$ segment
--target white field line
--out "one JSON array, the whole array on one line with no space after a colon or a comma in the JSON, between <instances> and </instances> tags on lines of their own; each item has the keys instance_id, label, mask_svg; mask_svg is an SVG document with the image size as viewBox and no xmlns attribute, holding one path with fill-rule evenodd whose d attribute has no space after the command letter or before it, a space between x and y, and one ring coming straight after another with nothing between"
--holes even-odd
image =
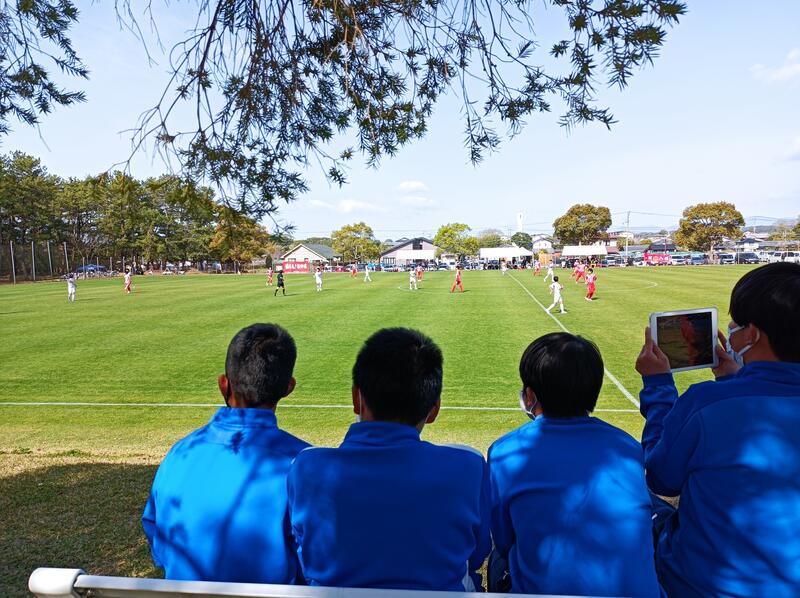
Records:
<instances>
[{"instance_id":1,"label":"white field line","mask_svg":"<svg viewBox=\"0 0 800 598\"><path fill-rule=\"evenodd\" d=\"M513 279L542 310L555 321L564 332L571 333L556 316L547 311L546 307L531 293L529 289L514 276L510 275L511 279ZM636 406L638 411L640 403L621 383L606 367L604 370L605 374L608 378L632 404Z\"/></svg>"},{"instance_id":2,"label":"white field line","mask_svg":"<svg viewBox=\"0 0 800 598\"><path fill-rule=\"evenodd\" d=\"M93 402L0 402L0 406L53 407L71 407L75 406L84 407L182 407L203 408L222 407L220 403L125 403ZM352 405L322 404L279 404L280 409L292 408L301 409L351 409ZM442 410L481 411L509 411L514 412L519 411L519 407L494 407L472 406L442 406ZM638 413L638 410L630 409L595 409L596 412Z\"/></svg>"}]
</instances>

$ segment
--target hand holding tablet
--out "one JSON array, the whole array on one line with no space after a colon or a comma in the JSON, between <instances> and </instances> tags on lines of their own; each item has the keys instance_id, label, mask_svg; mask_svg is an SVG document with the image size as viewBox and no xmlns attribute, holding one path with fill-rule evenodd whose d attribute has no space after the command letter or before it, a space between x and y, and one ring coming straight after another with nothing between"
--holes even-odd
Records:
<instances>
[{"instance_id":1,"label":"hand holding tablet","mask_svg":"<svg viewBox=\"0 0 800 598\"><path fill-rule=\"evenodd\" d=\"M668 312L658 312L650 315L650 328L653 341L669 359L670 371L674 372L705 368L716 368L720 362L715 348L717 343L718 325L716 308L703 308Z\"/></svg>"}]
</instances>

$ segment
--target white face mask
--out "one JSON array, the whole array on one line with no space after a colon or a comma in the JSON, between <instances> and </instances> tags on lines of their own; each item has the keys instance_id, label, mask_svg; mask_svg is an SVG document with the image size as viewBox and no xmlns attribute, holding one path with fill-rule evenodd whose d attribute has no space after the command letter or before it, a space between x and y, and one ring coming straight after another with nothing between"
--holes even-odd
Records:
<instances>
[{"instance_id":1,"label":"white face mask","mask_svg":"<svg viewBox=\"0 0 800 598\"><path fill-rule=\"evenodd\" d=\"M726 341L726 351L740 368L744 365L743 355L752 348L754 343L747 344L738 351L737 351L732 348L730 339L732 334L745 328L746 327L741 325L733 328L728 328L728 335ZM760 338L760 332L756 341Z\"/></svg>"},{"instance_id":2,"label":"white face mask","mask_svg":"<svg viewBox=\"0 0 800 598\"><path fill-rule=\"evenodd\" d=\"M530 410L527 407L525 399L525 389L522 389L519 394L519 401L521 410L532 420L536 420L537 416L534 411L539 405L538 401L535 401Z\"/></svg>"}]
</instances>

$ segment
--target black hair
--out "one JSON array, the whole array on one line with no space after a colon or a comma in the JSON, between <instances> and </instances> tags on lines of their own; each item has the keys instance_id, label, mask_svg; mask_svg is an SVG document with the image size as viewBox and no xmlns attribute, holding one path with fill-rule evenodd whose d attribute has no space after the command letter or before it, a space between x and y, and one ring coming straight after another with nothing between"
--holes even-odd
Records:
<instances>
[{"instance_id":1,"label":"black hair","mask_svg":"<svg viewBox=\"0 0 800 598\"><path fill-rule=\"evenodd\" d=\"M386 328L378 331L367 339L358 354L352 372L354 385L360 390L362 398L374 416L375 420L396 422L415 426L422 422L440 399L442 389L443 359L440 349L430 338L417 331L404 328Z\"/></svg>"},{"instance_id":2,"label":"black hair","mask_svg":"<svg viewBox=\"0 0 800 598\"><path fill-rule=\"evenodd\" d=\"M295 342L286 330L275 324L257 323L242 329L234 336L229 345L227 353L225 371L233 391L238 399L244 402L247 407L272 407L286 395L292 376L297 354Z\"/></svg>"},{"instance_id":3,"label":"black hair","mask_svg":"<svg viewBox=\"0 0 800 598\"><path fill-rule=\"evenodd\" d=\"M753 324L761 330L768 337L769 345L779 360L789 362L800 362L800 273L800 265L786 262L775 262L752 270L744 275L736 284L731 293L729 313L734 322L742 326Z\"/></svg>"},{"instance_id":4,"label":"black hair","mask_svg":"<svg viewBox=\"0 0 800 598\"><path fill-rule=\"evenodd\" d=\"M520 376L525 388L532 388L546 416L555 417L574 417L583 415L594 410L603 383L604 367L602 358L596 345L583 337L563 332L546 334L532 342L523 353L519 368Z\"/></svg>"},{"instance_id":5,"label":"black hair","mask_svg":"<svg viewBox=\"0 0 800 598\"><path fill-rule=\"evenodd\" d=\"M559 277L557 276L555 276L552 278L553 282L557 282L559 281Z\"/></svg>"},{"instance_id":6,"label":"black hair","mask_svg":"<svg viewBox=\"0 0 800 598\"><path fill-rule=\"evenodd\" d=\"M588 271L593 273L593 268L591 267L587 269L589 270Z\"/></svg>"}]
</instances>

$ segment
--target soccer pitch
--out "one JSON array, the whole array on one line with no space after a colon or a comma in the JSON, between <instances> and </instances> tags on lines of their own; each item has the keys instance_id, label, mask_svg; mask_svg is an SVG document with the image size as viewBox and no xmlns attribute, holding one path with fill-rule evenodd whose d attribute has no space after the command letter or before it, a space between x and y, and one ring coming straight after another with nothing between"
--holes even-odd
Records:
<instances>
[{"instance_id":1,"label":"soccer pitch","mask_svg":"<svg viewBox=\"0 0 800 598\"><path fill-rule=\"evenodd\" d=\"M450 293L453 272L426 272L418 292L408 291L408 273L373 273L371 284L345 274L326 274L323 293L316 293L312 275L287 276L287 296L274 297L263 276L135 277L133 295L124 296L121 279L78 281L77 303L67 304L65 282L0 286L0 595L24 595L24 581L34 566L82 566L94 573L153 575L138 521L155 467L172 443L206 421L221 402L215 379L223 370L227 344L238 329L255 322L277 322L289 330L298 345L295 392L280 403L277 413L280 426L314 444L336 445L354 419L350 402L351 367L362 342L380 327L402 326L420 329L440 345L445 358L443 409L437 421L422 432L425 440L471 444L484 452L497 437L528 420L518 409L518 363L524 347L541 334L564 329L596 341L608 369L596 415L639 437L643 422L635 404L641 382L633 367L649 312L716 305L724 327L731 287L750 266L599 269L597 301L584 302L585 285L573 283L567 270L559 270L567 314L550 316L541 308L551 303L545 282L528 271L464 271L464 293ZM711 377L708 370L677 375L679 387Z\"/></svg>"}]
</instances>

